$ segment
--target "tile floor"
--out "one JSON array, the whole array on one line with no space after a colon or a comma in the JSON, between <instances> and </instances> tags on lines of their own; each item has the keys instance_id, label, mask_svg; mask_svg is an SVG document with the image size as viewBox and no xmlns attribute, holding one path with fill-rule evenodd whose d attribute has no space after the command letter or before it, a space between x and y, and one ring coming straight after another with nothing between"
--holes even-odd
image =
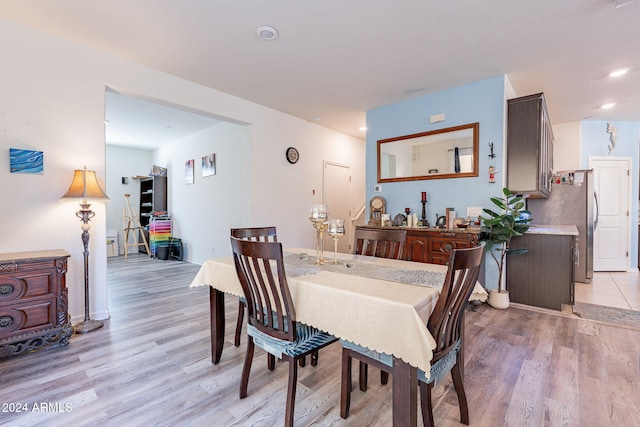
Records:
<instances>
[{"instance_id":1,"label":"tile floor","mask_svg":"<svg viewBox=\"0 0 640 427\"><path fill-rule=\"evenodd\" d=\"M640 271L633 272L595 272L591 284L575 282L575 298L576 302L581 302L640 311Z\"/></svg>"}]
</instances>

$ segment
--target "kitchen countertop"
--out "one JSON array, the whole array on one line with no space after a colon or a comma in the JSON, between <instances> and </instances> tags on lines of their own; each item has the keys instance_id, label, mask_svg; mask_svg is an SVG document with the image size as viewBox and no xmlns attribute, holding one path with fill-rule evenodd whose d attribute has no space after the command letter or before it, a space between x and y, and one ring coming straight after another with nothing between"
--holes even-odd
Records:
<instances>
[{"instance_id":1,"label":"kitchen countertop","mask_svg":"<svg viewBox=\"0 0 640 427\"><path fill-rule=\"evenodd\" d=\"M549 225L535 224L531 224L526 234L543 234L566 235L573 235L578 236L579 234L577 227L574 225Z\"/></svg>"}]
</instances>

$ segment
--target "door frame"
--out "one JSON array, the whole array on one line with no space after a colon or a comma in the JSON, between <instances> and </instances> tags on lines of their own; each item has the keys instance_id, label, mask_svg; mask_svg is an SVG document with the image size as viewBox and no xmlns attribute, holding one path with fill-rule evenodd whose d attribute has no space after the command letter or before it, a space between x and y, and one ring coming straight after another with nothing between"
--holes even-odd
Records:
<instances>
[{"instance_id":1,"label":"door frame","mask_svg":"<svg viewBox=\"0 0 640 427\"><path fill-rule=\"evenodd\" d=\"M322 192L322 198L323 204L327 203L326 197L327 195L327 166L333 166L347 169L349 172L349 182L347 206L348 213L348 217L344 218L345 226L347 232L343 238L346 239L347 245L350 251L353 238L354 232L351 220L352 212L352 194L351 181L352 165L327 160L323 160L322 179L323 179ZM334 248L332 244L330 248Z\"/></svg>"}]
</instances>

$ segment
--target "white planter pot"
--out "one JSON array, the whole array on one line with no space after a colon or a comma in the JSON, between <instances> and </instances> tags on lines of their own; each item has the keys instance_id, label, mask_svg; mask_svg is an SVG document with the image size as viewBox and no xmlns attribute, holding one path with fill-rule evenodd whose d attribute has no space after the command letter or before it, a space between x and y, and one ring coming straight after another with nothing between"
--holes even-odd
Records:
<instances>
[{"instance_id":1,"label":"white planter pot","mask_svg":"<svg viewBox=\"0 0 640 427\"><path fill-rule=\"evenodd\" d=\"M503 291L491 290L489 293L488 303L494 308L499 309L507 309L510 304L509 295L508 291Z\"/></svg>"}]
</instances>

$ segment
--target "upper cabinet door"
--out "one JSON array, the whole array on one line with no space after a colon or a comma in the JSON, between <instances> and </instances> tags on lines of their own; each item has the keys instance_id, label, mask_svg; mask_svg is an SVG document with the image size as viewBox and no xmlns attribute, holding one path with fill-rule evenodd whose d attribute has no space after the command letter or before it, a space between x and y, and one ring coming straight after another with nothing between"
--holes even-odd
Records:
<instances>
[{"instance_id":1,"label":"upper cabinet door","mask_svg":"<svg viewBox=\"0 0 640 427\"><path fill-rule=\"evenodd\" d=\"M507 131L507 149L506 153L507 167L507 187L516 193L527 194L532 198L548 198L551 188L551 181L553 165L553 134L543 93L508 100Z\"/></svg>"}]
</instances>

